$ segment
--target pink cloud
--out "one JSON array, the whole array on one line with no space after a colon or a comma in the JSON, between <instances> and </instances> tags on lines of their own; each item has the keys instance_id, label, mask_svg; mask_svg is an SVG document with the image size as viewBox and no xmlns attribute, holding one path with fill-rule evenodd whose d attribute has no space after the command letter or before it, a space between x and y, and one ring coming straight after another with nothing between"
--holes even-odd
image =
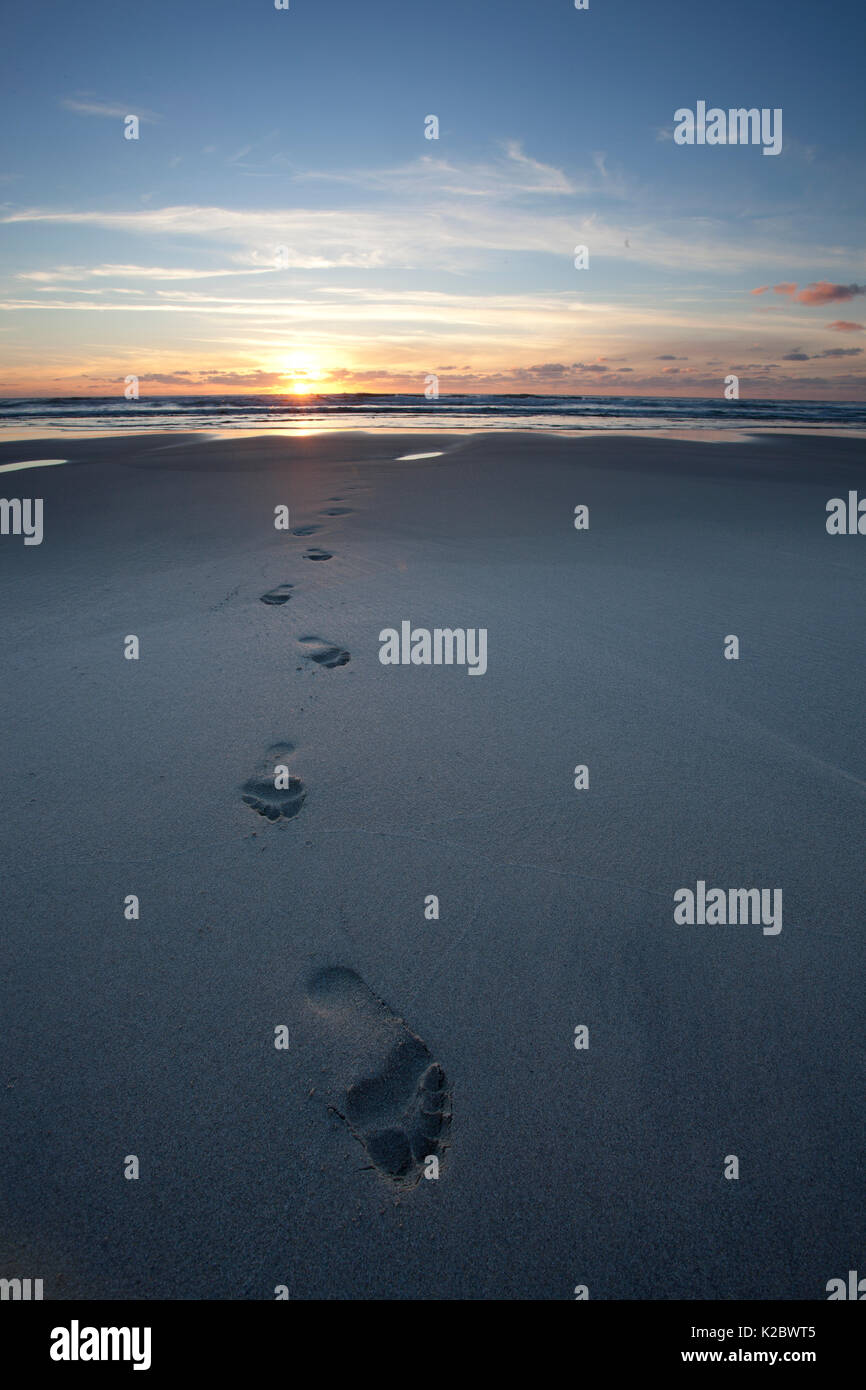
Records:
<instances>
[{"instance_id":1,"label":"pink cloud","mask_svg":"<svg viewBox=\"0 0 866 1390\"><path fill-rule=\"evenodd\" d=\"M841 332L849 332L862 331L865 325L856 322L841 320L836 320L827 325L830 329Z\"/></svg>"},{"instance_id":2,"label":"pink cloud","mask_svg":"<svg viewBox=\"0 0 866 1390\"><path fill-rule=\"evenodd\" d=\"M857 296L866 292L866 287L857 284L843 285L823 280L808 285L796 295L796 299L802 303L813 305L822 305L833 302L850 300Z\"/></svg>"},{"instance_id":3,"label":"pink cloud","mask_svg":"<svg viewBox=\"0 0 866 1390\"><path fill-rule=\"evenodd\" d=\"M751 295L761 295L768 292L769 286L767 285L750 290Z\"/></svg>"},{"instance_id":4,"label":"pink cloud","mask_svg":"<svg viewBox=\"0 0 866 1390\"><path fill-rule=\"evenodd\" d=\"M797 288L797 284L790 282L783 282L774 286L773 287L773 291L778 294L793 295Z\"/></svg>"}]
</instances>

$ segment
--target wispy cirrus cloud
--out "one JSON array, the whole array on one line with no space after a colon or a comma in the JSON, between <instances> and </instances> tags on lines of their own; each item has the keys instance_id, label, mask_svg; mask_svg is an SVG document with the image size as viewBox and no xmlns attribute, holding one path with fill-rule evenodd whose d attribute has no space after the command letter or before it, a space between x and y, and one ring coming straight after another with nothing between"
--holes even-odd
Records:
<instances>
[{"instance_id":1,"label":"wispy cirrus cloud","mask_svg":"<svg viewBox=\"0 0 866 1390\"><path fill-rule=\"evenodd\" d=\"M539 161L525 154L521 142L515 141L507 141L505 147L506 154L509 161L520 168L527 180L521 190L537 193L562 194L570 194L575 192L575 186L563 171Z\"/></svg>"},{"instance_id":2,"label":"wispy cirrus cloud","mask_svg":"<svg viewBox=\"0 0 866 1390\"><path fill-rule=\"evenodd\" d=\"M282 267L295 270L406 269L464 274L492 268L493 257L519 253L547 263L571 261L575 244L589 245L593 258L611 259L678 272L742 273L771 260L784 238L791 266L812 266L819 257L830 270L837 265L860 266L839 245L824 248L803 234L797 242L784 220L751 219L732 234L727 217L656 208L645 190L609 169L607 153L595 151L582 171L568 171L534 157L517 139L503 142L500 155L483 161L463 161L426 154L397 167L333 171L291 169L286 156L272 148L278 132L273 130L256 143L238 143L227 156L232 169L258 173L279 163L281 175L299 189L306 181L317 186L316 206L301 206L296 196L284 207L172 204L158 208L18 208L0 220L98 228L141 238L183 237L232 247L236 260L254 269L272 265L276 246L284 248ZM331 185L333 196L322 207L320 193ZM777 293L788 293L788 286L775 286ZM370 192L382 195L371 204Z\"/></svg>"},{"instance_id":3,"label":"wispy cirrus cloud","mask_svg":"<svg viewBox=\"0 0 866 1390\"><path fill-rule=\"evenodd\" d=\"M472 338L486 333L499 340L511 330L538 337L560 335L566 339L604 322L619 328L623 319L623 304L618 301L594 302L591 307L582 305L570 292L494 295L329 286L308 288L291 295L209 294L190 289L156 289L146 303L118 303L112 297L118 292L114 286L106 289L104 298L82 301L64 298L0 300L2 310L64 310L83 312L193 313L246 318L255 323L276 322L274 332L282 332L281 323L288 322L306 328L313 324L382 325L417 325L420 337L430 333L424 326L450 328L455 334ZM628 323L633 327L686 329L692 320L686 314L649 303L632 305L628 312Z\"/></svg>"},{"instance_id":4,"label":"wispy cirrus cloud","mask_svg":"<svg viewBox=\"0 0 866 1390\"><path fill-rule=\"evenodd\" d=\"M127 105L96 100L84 94L82 96L62 99L61 105L77 114L92 117L124 120L129 115L136 115L141 123L155 123L162 120L163 116L133 103Z\"/></svg>"},{"instance_id":5,"label":"wispy cirrus cloud","mask_svg":"<svg viewBox=\"0 0 866 1390\"><path fill-rule=\"evenodd\" d=\"M528 195L561 196L583 194L600 190L600 180L588 173L579 179L566 174L563 170L526 155L521 141L507 140L502 143L502 157L494 160L459 163L440 156L425 155L403 165L383 168L359 168L341 171L294 170L294 181L340 184L386 192L397 198L443 195L478 198L496 196L508 198Z\"/></svg>"},{"instance_id":6,"label":"wispy cirrus cloud","mask_svg":"<svg viewBox=\"0 0 866 1390\"><path fill-rule=\"evenodd\" d=\"M99 278L118 280L135 279L164 281L204 279L267 274L269 268L224 268L202 269L178 267L151 267L132 264L109 264L93 266L61 265L49 270L21 272L17 274L16 279L43 284Z\"/></svg>"},{"instance_id":7,"label":"wispy cirrus cloud","mask_svg":"<svg viewBox=\"0 0 866 1390\"><path fill-rule=\"evenodd\" d=\"M594 258L618 259L675 270L712 268L718 273L741 271L768 255L776 234L749 243L745 237L732 238L724 225L702 217L679 219L672 229L631 218L625 223L577 208L553 212L525 206L519 198L490 197L479 199L456 198L416 203L401 200L384 207L249 209L193 205L118 210L26 208L8 212L0 222L93 227L148 238L179 236L243 248L249 265L272 264L276 247L284 247L283 267L296 269L385 268L440 270L460 273L472 269L490 269L492 255L518 252L570 262L575 244L589 244ZM812 246L803 248L803 263L815 258Z\"/></svg>"}]
</instances>

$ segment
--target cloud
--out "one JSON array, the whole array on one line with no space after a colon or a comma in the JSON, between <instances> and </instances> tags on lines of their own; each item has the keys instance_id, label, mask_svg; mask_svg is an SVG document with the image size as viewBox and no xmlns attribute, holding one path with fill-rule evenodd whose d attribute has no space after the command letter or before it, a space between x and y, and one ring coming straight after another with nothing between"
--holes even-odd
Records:
<instances>
[{"instance_id":1,"label":"cloud","mask_svg":"<svg viewBox=\"0 0 866 1390\"><path fill-rule=\"evenodd\" d=\"M866 292L866 285L851 284L847 285L822 280L817 282L812 282L799 291L796 282L782 282L772 287L774 293L791 297L800 303L811 305L822 305L833 302L846 301ZM760 295L767 292L767 285L750 290L751 295Z\"/></svg>"},{"instance_id":2,"label":"cloud","mask_svg":"<svg viewBox=\"0 0 866 1390\"><path fill-rule=\"evenodd\" d=\"M487 392L571 395L581 391L602 389L609 395L670 394L672 389L682 396L706 396L718 393L718 376L681 373L681 381L624 366L605 372L605 361L568 363L540 361L521 366L488 364L441 367L426 353L422 369L412 359L359 368L349 365L329 367L313 385L314 393L407 391L420 396L427 371L438 371L444 393ZM224 391L273 391L276 399L288 390L291 373L273 370L270 363L259 367L255 361L232 368L211 366L166 370L165 363L157 362L153 374L143 362L138 376L152 386L165 386L173 394L215 394ZM830 399L850 400L866 386L862 373L830 376L767 375L768 365L758 378L762 394L774 393L786 399L816 399L818 391ZM118 385L116 361L107 358L98 374L51 376L51 394L58 394L58 386L66 394L104 393ZM372 350L360 359L367 363L379 361ZM211 340L220 351L225 351L226 338ZM248 344L259 352L262 343ZM17 389L14 394L29 394Z\"/></svg>"},{"instance_id":3,"label":"cloud","mask_svg":"<svg viewBox=\"0 0 866 1390\"><path fill-rule=\"evenodd\" d=\"M866 293L866 285L851 284L847 285L837 284L823 280L808 285L796 295L797 302L813 305L822 305L833 302L846 301L862 294Z\"/></svg>"},{"instance_id":4,"label":"cloud","mask_svg":"<svg viewBox=\"0 0 866 1390\"><path fill-rule=\"evenodd\" d=\"M149 373L145 376L142 376L138 379L152 383L170 385L182 385L186 386L197 383L191 382L191 374L188 372L181 371L176 373Z\"/></svg>"},{"instance_id":5,"label":"cloud","mask_svg":"<svg viewBox=\"0 0 866 1390\"><path fill-rule=\"evenodd\" d=\"M830 358L840 358L859 355L863 352L863 348L835 348L827 349L817 353L809 354L799 349L783 356L782 361L803 361Z\"/></svg>"},{"instance_id":6,"label":"cloud","mask_svg":"<svg viewBox=\"0 0 866 1390\"><path fill-rule=\"evenodd\" d=\"M273 386L285 381L290 373L280 372L268 372L260 370L243 372L233 371L212 371L205 374L202 379L205 384L237 386Z\"/></svg>"},{"instance_id":7,"label":"cloud","mask_svg":"<svg viewBox=\"0 0 866 1390\"><path fill-rule=\"evenodd\" d=\"M156 123L164 118L158 113L152 112L133 103L124 105L84 99L65 98L60 104L80 115L123 120L129 115L135 115L142 123Z\"/></svg>"},{"instance_id":8,"label":"cloud","mask_svg":"<svg viewBox=\"0 0 866 1390\"><path fill-rule=\"evenodd\" d=\"M469 343L483 337L504 352L503 342L514 334L552 344L558 356L574 339L578 319L582 335L606 327L623 332L623 308L620 302L595 300L591 307L577 302L572 291L456 294L451 292L327 285L297 286L268 294L212 293L173 287L151 290L145 303L120 302L115 286L86 291L90 299L85 303L68 297L83 292L75 286L57 286L52 293L33 298L6 298L0 305L5 311L52 310L207 314L247 319L251 345L266 332L284 338L287 328L307 334L316 327L330 334L341 331L391 332L405 341L429 342L432 329ZM689 319L655 303L633 306L629 309L628 322L633 332L657 333L659 326L681 331L689 327Z\"/></svg>"},{"instance_id":9,"label":"cloud","mask_svg":"<svg viewBox=\"0 0 866 1390\"><path fill-rule=\"evenodd\" d=\"M141 238L186 237L234 247L249 265L272 265L275 247L288 248L282 267L289 270L387 269L464 272L490 268L491 257L519 253L547 259L572 256L575 244L587 244L595 258L625 260L668 270L734 273L768 260L783 239L790 247L790 266L813 265L818 254L827 267L851 263L852 251L810 243L798 251L787 219L751 219L751 236L743 223L732 237L727 214L671 216L671 210L646 205L638 217L632 204L646 204L646 190L637 185L627 187L600 151L587 155L587 164L574 172L547 164L527 153L518 140L507 141L494 158L458 162L427 153L399 166L338 171L298 169L271 146L275 131L256 144L238 142L223 153L233 171L257 175L277 171L290 190L282 205L232 207L201 205L93 208L5 208L3 220L93 226ZM77 95L78 103L109 115L125 109ZM301 192L305 182L313 185L315 194L306 207ZM135 252L117 258L136 260ZM618 214L626 204L628 217Z\"/></svg>"},{"instance_id":10,"label":"cloud","mask_svg":"<svg viewBox=\"0 0 866 1390\"><path fill-rule=\"evenodd\" d=\"M551 210L546 195L543 206L526 204L530 184L477 185L471 198L461 181L449 197L438 186L416 190L413 195L337 207L234 208L192 205L83 210L39 208L6 209L0 223L43 223L83 227L93 226L142 238L183 237L235 247L241 264L273 267L276 249L284 246L283 268L309 270L356 269L444 270L452 273L481 268L489 271L491 256L521 253L556 259L572 258L574 245L590 245L594 258L623 259L625 237L631 239L630 260L680 271L713 265L718 272L734 272L755 258L756 251L703 218L688 219L672 233L651 225L636 227L633 216L626 227L580 208Z\"/></svg>"},{"instance_id":11,"label":"cloud","mask_svg":"<svg viewBox=\"0 0 866 1390\"><path fill-rule=\"evenodd\" d=\"M460 164L432 155L423 155L403 165L381 168L353 168L341 171L295 170L291 176L297 182L331 183L380 191L399 199L416 198L424 195L470 197L476 200L491 197L509 198L530 195L583 195L599 190L600 180L588 174L577 182L560 169L540 162L525 153L521 141L501 141L503 156L493 161Z\"/></svg>"},{"instance_id":12,"label":"cloud","mask_svg":"<svg viewBox=\"0 0 866 1390\"><path fill-rule=\"evenodd\" d=\"M47 271L36 271L20 272L16 279L49 284L65 280L78 280L92 278L131 279L143 279L161 281L186 280L255 275L260 275L274 268L272 256L271 266L263 265L257 269L225 268L203 269L156 267L141 266L133 264L107 264L89 267L70 265L59 266Z\"/></svg>"},{"instance_id":13,"label":"cloud","mask_svg":"<svg viewBox=\"0 0 866 1390\"><path fill-rule=\"evenodd\" d=\"M599 374L611 370L603 363L544 363L502 368L479 369L467 364L463 366L434 366L440 376L448 373L448 390L457 391L464 387L530 389L545 387L569 394L570 379L577 373ZM183 387L187 393L218 386L246 390L285 389L289 378L297 373L250 368L245 370L220 370L211 367L194 371L180 369L164 372L142 370L138 377L143 384ZM316 386L319 391L326 393L336 388L366 387L422 390L423 378L416 369L336 367L326 371ZM86 374L83 380L103 386L117 382L118 378L110 372L106 374ZM632 372L632 368L624 367L617 371Z\"/></svg>"},{"instance_id":14,"label":"cloud","mask_svg":"<svg viewBox=\"0 0 866 1390\"><path fill-rule=\"evenodd\" d=\"M143 371L138 375L141 383L182 386L187 388L214 385L254 388L276 387L285 382L291 373L268 371L253 369L246 371L223 371L205 369L199 372L180 370L167 373ZM89 375L87 379L103 384L117 381L117 377L109 376Z\"/></svg>"},{"instance_id":15,"label":"cloud","mask_svg":"<svg viewBox=\"0 0 866 1390\"><path fill-rule=\"evenodd\" d=\"M849 332L862 331L866 325L856 322L841 320L836 320L826 326L832 330L843 332Z\"/></svg>"},{"instance_id":16,"label":"cloud","mask_svg":"<svg viewBox=\"0 0 866 1390\"><path fill-rule=\"evenodd\" d=\"M531 171L532 181L530 186L532 191L552 193L571 193L575 191L573 184L562 171L538 161L524 154L521 142L511 141L506 144L506 152L509 160L523 167L524 170Z\"/></svg>"}]
</instances>

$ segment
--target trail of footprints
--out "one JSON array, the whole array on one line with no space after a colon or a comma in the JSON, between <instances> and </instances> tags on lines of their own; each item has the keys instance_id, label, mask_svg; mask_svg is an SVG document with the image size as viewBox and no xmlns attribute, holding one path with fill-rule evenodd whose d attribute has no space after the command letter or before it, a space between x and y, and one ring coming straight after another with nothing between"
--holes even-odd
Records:
<instances>
[{"instance_id":1,"label":"trail of footprints","mask_svg":"<svg viewBox=\"0 0 866 1390\"><path fill-rule=\"evenodd\" d=\"M340 965L318 971L308 983L306 1000L326 1036L331 1065L332 1109L366 1151L372 1167L397 1188L413 1188L433 1159L438 1163L446 1148L451 1122L451 1101L443 1069L424 1044L354 971ZM302 780L290 772L288 762L295 750L291 743L277 743L268 750L258 771L242 786L242 799L254 812L272 822L293 819L301 809L308 793ZM313 634L298 638L304 657L327 670L348 664L349 651ZM286 581L261 596L262 603L280 607L291 600L295 585ZM312 546L304 552L304 558L318 562L332 558L332 552ZM307 538L323 528L312 523L295 528L292 535ZM321 515L335 517L351 514L352 508L336 506L325 509Z\"/></svg>"},{"instance_id":2,"label":"trail of footprints","mask_svg":"<svg viewBox=\"0 0 866 1390\"><path fill-rule=\"evenodd\" d=\"M299 642L304 649L302 656L327 669L333 669L347 664L351 654L344 648L313 635L300 637ZM282 606L292 598L293 583L286 581L261 596L261 602L271 606ZM324 561L333 558L333 552L311 545L303 554L303 558L313 561ZM307 538L323 530L322 526L317 524L305 524L294 528L292 532L293 536ZM335 506L324 509L320 514L329 517L339 517L351 514L354 508ZM343 498L333 498L332 501L339 502Z\"/></svg>"}]
</instances>

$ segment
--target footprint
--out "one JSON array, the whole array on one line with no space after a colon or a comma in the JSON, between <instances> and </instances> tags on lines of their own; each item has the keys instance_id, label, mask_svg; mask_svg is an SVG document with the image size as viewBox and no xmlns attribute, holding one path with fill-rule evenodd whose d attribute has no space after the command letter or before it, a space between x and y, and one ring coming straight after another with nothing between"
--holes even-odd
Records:
<instances>
[{"instance_id":1,"label":"footprint","mask_svg":"<svg viewBox=\"0 0 866 1390\"><path fill-rule=\"evenodd\" d=\"M261 601L266 604L273 605L280 605L286 603L292 596L291 591L294 586L290 583L286 583L276 587L276 588L261 596Z\"/></svg>"},{"instance_id":2,"label":"footprint","mask_svg":"<svg viewBox=\"0 0 866 1390\"><path fill-rule=\"evenodd\" d=\"M344 516L352 513L353 509L346 507L331 507L321 512L320 514L332 517Z\"/></svg>"},{"instance_id":3,"label":"footprint","mask_svg":"<svg viewBox=\"0 0 866 1390\"><path fill-rule=\"evenodd\" d=\"M329 669L346 665L350 659L350 654L346 649L330 644L315 636L311 635L299 638L299 642L310 650L305 653L312 661Z\"/></svg>"},{"instance_id":4,"label":"footprint","mask_svg":"<svg viewBox=\"0 0 866 1390\"><path fill-rule=\"evenodd\" d=\"M291 743L279 743L269 749L258 772L243 785L242 800L260 815L273 822L282 819L290 819L298 814L306 797L306 788L300 779L287 773L286 760L295 751Z\"/></svg>"},{"instance_id":5,"label":"footprint","mask_svg":"<svg viewBox=\"0 0 866 1390\"><path fill-rule=\"evenodd\" d=\"M327 560L332 558L332 553L316 547L310 547L304 553L304 558L311 560L318 561Z\"/></svg>"},{"instance_id":6,"label":"footprint","mask_svg":"<svg viewBox=\"0 0 866 1390\"><path fill-rule=\"evenodd\" d=\"M442 1159L450 1127L451 1104L442 1067L432 1059L426 1046L386 1004L378 998L351 968L332 967L318 971L308 983L307 996L310 1007L324 1020L339 1056L335 1058L334 1077L341 1091L337 1103L330 1107L343 1119L353 1136L363 1145L374 1167L385 1177L401 1187L415 1187L429 1158Z\"/></svg>"},{"instance_id":7,"label":"footprint","mask_svg":"<svg viewBox=\"0 0 866 1390\"><path fill-rule=\"evenodd\" d=\"M306 537L315 534L323 528L319 525L305 525L293 529L292 534L299 537Z\"/></svg>"}]
</instances>

